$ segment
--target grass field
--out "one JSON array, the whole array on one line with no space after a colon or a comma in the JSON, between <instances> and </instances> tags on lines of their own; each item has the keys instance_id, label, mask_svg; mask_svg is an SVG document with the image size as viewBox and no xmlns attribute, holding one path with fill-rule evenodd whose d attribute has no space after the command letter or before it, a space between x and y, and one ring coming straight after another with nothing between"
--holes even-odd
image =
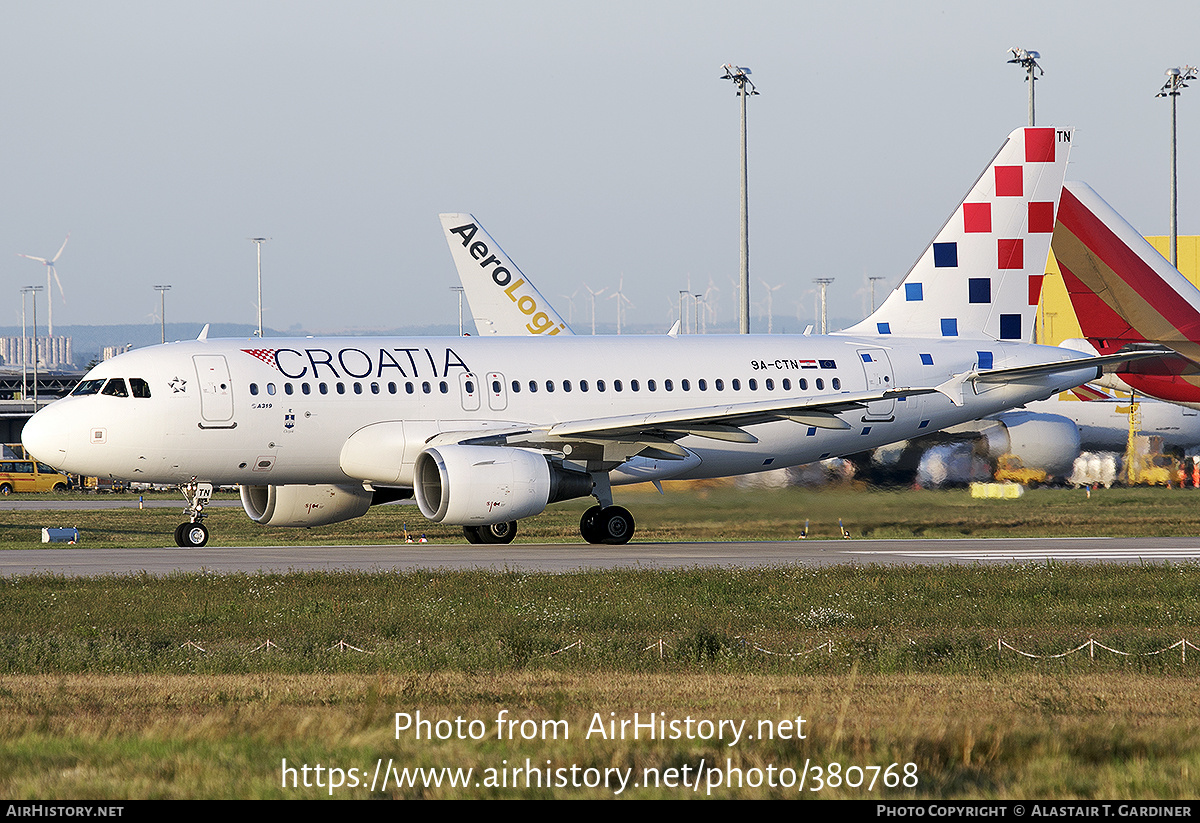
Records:
<instances>
[{"instance_id":1,"label":"grass field","mask_svg":"<svg viewBox=\"0 0 1200 823\"><path fill-rule=\"evenodd\" d=\"M616 488L616 502L630 509L638 522L634 541L795 540L808 520L811 538L841 537L837 525L840 518L856 538L912 538L1200 535L1200 491L1152 488L1097 490L1037 489L1016 500L974 500L965 489L948 491L831 489L742 489L726 484L667 484L665 496L646 486ZM212 545L383 544L402 540L401 526L436 543L463 543L461 528L426 522L415 505L389 505L372 508L363 518L313 529L264 528L251 523L239 507L208 509ZM181 508L137 509L137 496L125 494L129 509L52 512L0 511L0 549L39 546L42 526L78 526L87 545L135 547L172 545L173 528L182 521ZM591 499L552 505L543 515L520 521L517 542L579 542L578 521ZM45 499L49 496L13 496L7 499Z\"/></svg>"},{"instance_id":2,"label":"grass field","mask_svg":"<svg viewBox=\"0 0 1200 823\"><path fill-rule=\"evenodd\" d=\"M1189 565L1106 566L1029 564L1009 567L862 567L586 572L557 575L488 572L0 578L0 796L37 799L169 797L329 797L330 766L343 782L333 797L613 797L766 797L941 798L1194 798L1200 766L1199 651L1156 653L1184 637L1200 646L1200 567ZM856 536L947 536L1196 534L1200 529L1191 490L1037 491L1018 501L973 501L963 492L743 491L703 488L658 495L624 491L645 539L775 539L843 517ZM0 512L0 545L15 550L36 544L39 525L81 525L87 545L166 545L177 511L135 510L67 514L74 522L48 523L44 512ZM415 509L388 507L345 527L293 532L248 526L239 510L214 510L215 543L393 542L397 519L423 530ZM637 714L693 729L675 739L614 739L598 730ZM575 508L521 523L529 539L575 541ZM1036 659L997 649L999 639L1030 654L1058 655L1091 638L1120 651ZM435 740L396 731L396 713L415 719L418 710ZM452 787L453 774L401 772L416 769L473 769L468 785ZM324 780L285 772L283 761L294 767L323 765ZM431 540L458 542L455 532L429 527ZM396 771L386 787L374 775L390 762ZM507 736L495 722L500 716L518 723Z\"/></svg>"}]
</instances>

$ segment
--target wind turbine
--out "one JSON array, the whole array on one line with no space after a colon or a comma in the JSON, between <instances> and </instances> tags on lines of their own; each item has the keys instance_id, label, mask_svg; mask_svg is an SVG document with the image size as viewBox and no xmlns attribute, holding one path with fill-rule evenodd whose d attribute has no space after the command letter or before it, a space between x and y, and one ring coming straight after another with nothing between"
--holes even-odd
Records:
<instances>
[{"instance_id":1,"label":"wind turbine","mask_svg":"<svg viewBox=\"0 0 1200 823\"><path fill-rule=\"evenodd\" d=\"M56 254L49 259L18 253L18 256L39 262L46 266L47 272L47 284L46 288L48 308L48 339L53 337L53 332L51 282L51 277L58 286L61 296L65 303L65 294L55 268L55 264L62 254L70 237L69 232L64 242Z\"/></svg>"},{"instance_id":2,"label":"wind turbine","mask_svg":"<svg viewBox=\"0 0 1200 823\"><path fill-rule=\"evenodd\" d=\"M773 293L784 286L784 282L772 287L764 280L759 279L767 290L768 335L773 332Z\"/></svg>"},{"instance_id":3,"label":"wind turbine","mask_svg":"<svg viewBox=\"0 0 1200 823\"><path fill-rule=\"evenodd\" d=\"M595 298L607 290L607 286L597 291L593 291L590 287L584 284L583 288L589 292L591 305L591 319L592 335L596 335L595 318Z\"/></svg>"},{"instance_id":4,"label":"wind turbine","mask_svg":"<svg viewBox=\"0 0 1200 823\"><path fill-rule=\"evenodd\" d=\"M623 276L621 276L618 287L613 294L609 295L609 299L616 299L617 313L617 334L621 335L622 321L625 307L634 305L623 295Z\"/></svg>"}]
</instances>

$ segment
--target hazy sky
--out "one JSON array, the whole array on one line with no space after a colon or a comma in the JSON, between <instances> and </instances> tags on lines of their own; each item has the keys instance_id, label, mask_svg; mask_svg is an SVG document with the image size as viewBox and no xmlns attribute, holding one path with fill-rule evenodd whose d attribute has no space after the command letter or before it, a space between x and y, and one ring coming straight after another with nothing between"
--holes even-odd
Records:
<instances>
[{"instance_id":1,"label":"hazy sky","mask_svg":"<svg viewBox=\"0 0 1200 823\"><path fill-rule=\"evenodd\" d=\"M1200 5L1182 0L1137 9L1130 2L600 2L69 2L13 0L0 5L3 198L0 226L0 283L9 307L0 325L19 323L21 285L44 282L44 269L16 253L50 256L71 232L59 269L67 298L54 306L55 324L156 322L158 283L168 283L167 320L255 322L253 235L264 235L265 322L269 327L326 330L456 322L455 275L436 214L472 211L565 315L572 292L576 330L586 327L586 285L612 293L623 275L629 322L669 327L682 288L713 292L719 323L732 324L738 260L738 100L719 68L726 61L751 67L761 95L750 100L751 269L756 315L765 313L765 281L775 286L775 330L799 331L813 319L813 277L833 276L834 316L861 318L868 275L896 285L1008 134L1026 119L1026 86L1006 51L1014 45L1041 51L1045 75L1037 84L1038 124L1076 126L1069 177L1087 181L1145 234L1167 232L1169 102L1155 98L1169 66L1200 63ZM1200 229L1200 87L1180 97L1180 232ZM615 300L600 300L597 317L615 322Z\"/></svg>"}]
</instances>

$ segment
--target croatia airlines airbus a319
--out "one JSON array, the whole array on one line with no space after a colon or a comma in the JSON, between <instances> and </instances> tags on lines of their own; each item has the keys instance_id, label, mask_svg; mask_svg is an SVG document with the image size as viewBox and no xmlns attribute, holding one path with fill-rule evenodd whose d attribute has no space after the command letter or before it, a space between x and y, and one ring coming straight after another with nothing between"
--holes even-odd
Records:
<instances>
[{"instance_id":1,"label":"croatia airlines airbus a319","mask_svg":"<svg viewBox=\"0 0 1200 823\"><path fill-rule=\"evenodd\" d=\"M508 542L518 522L557 501L592 496L598 502L581 518L580 533L589 542L625 543L635 531L631 513L612 503L612 484L743 474L857 452L998 412L1094 379L1102 365L1127 356L1091 357L1069 350L1023 344L1036 305L1070 146L1071 131L1028 127L1014 132L901 284L875 313L850 331L826 336L583 337L551 334L556 325L539 319L535 296L524 310L545 332L527 337L217 340L201 339L135 350L95 366L69 396L37 413L24 428L23 445L40 460L68 472L182 486L189 501L189 518L174 533L179 546L205 545L204 507L214 484L239 484L245 513L263 525L311 527L362 516L370 505L413 496L430 520L461 526L471 542ZM462 245L508 300L521 301L515 276L488 247L486 235L467 236Z\"/></svg>"}]
</instances>

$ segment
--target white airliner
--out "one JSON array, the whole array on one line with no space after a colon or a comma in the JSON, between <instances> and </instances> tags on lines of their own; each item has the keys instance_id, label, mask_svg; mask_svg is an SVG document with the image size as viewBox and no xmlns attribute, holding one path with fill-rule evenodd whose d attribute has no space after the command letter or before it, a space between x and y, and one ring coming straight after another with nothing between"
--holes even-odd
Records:
<instances>
[{"instance_id":1,"label":"white airliner","mask_svg":"<svg viewBox=\"0 0 1200 823\"><path fill-rule=\"evenodd\" d=\"M1129 359L1127 354L1092 357L1070 350L1025 344L1049 247L1072 132L1028 128L1015 131L896 291L858 327L831 336L590 337L543 334L526 337L216 340L201 339L132 351L95 366L69 396L39 412L24 426L23 444L36 458L66 472L181 485L189 501L189 520L175 530L179 546L205 545L204 507L214 484L239 484L246 514L263 525L309 527L360 517L371 504L414 496L425 517L462 527L471 542L508 542L515 536L517 519L538 514L552 502L592 495L598 502L581 518L580 533L589 542L625 543L635 531L632 515L612 502L611 484L745 474L856 452L1002 411L1094 379L1104 364ZM483 235L464 239L468 253L482 264L492 252ZM497 258L487 265L501 293L514 283Z\"/></svg>"}]
</instances>

